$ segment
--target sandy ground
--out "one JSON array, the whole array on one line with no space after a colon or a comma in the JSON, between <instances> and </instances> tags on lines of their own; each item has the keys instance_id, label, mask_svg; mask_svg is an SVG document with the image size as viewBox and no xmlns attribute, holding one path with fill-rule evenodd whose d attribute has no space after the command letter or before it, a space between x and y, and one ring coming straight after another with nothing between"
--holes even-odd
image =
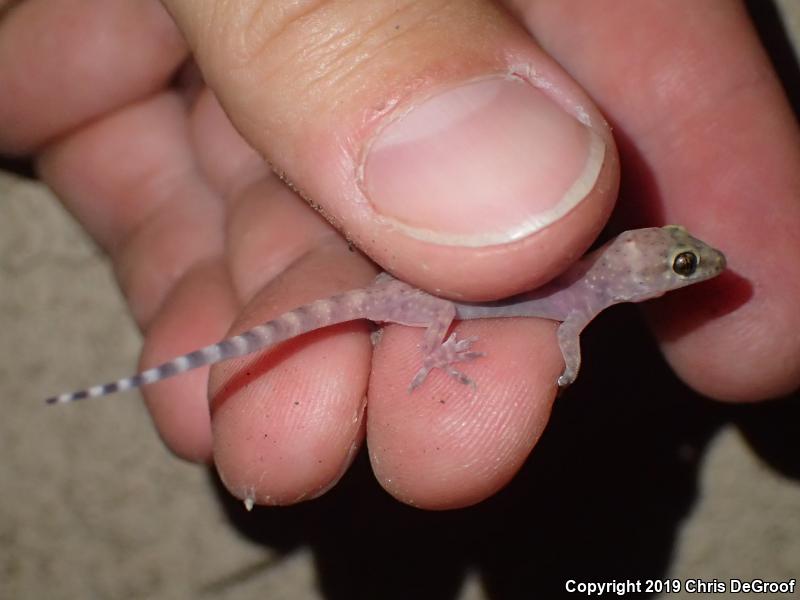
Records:
<instances>
[{"instance_id":1,"label":"sandy ground","mask_svg":"<svg viewBox=\"0 0 800 600\"><path fill-rule=\"evenodd\" d=\"M578 384L558 403L552 422L530 462L507 490L477 508L447 513L425 513L397 504L376 486L363 456L335 490L319 500L288 509L257 509L251 513L229 498L210 471L175 460L160 443L136 394L67 407L45 407L39 400L52 393L125 375L135 366L140 339L127 314L105 260L41 183L0 171L0 441L0 598L408 598L529 598L558 596L568 578L586 581L638 579L787 580L800 577L800 407L798 398L752 407L728 407L696 397L672 378L644 334L627 334L610 353L609 342L619 337L617 324L635 317L635 311L617 309L592 328L586 340L587 368ZM788 27L794 26L798 4L786 1ZM631 364L638 375L630 378L619 372L618 364ZM684 591L664 598L699 597Z\"/></svg>"}]
</instances>

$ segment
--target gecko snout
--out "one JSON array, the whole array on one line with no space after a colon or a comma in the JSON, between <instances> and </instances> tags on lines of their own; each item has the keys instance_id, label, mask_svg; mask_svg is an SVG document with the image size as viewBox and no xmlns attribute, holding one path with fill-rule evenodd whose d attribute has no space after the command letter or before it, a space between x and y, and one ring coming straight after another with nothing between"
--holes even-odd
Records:
<instances>
[{"instance_id":1,"label":"gecko snout","mask_svg":"<svg viewBox=\"0 0 800 600\"><path fill-rule=\"evenodd\" d=\"M721 252L715 249L714 254L713 271L718 274L725 270L727 266L726 256Z\"/></svg>"}]
</instances>

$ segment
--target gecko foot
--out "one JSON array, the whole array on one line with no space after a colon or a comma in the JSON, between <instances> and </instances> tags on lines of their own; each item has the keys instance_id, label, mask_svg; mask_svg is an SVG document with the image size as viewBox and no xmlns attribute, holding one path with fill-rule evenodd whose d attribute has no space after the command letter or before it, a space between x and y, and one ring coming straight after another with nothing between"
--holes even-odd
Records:
<instances>
[{"instance_id":1,"label":"gecko foot","mask_svg":"<svg viewBox=\"0 0 800 600\"><path fill-rule=\"evenodd\" d=\"M460 362L466 362L484 356L484 353L470 350L471 345L479 338L473 337L458 340L454 332L443 343L432 351L424 358L422 366L413 379L409 387L409 392L411 392L422 384L430 372L435 368L441 368L452 377L463 384L475 387L474 382L465 374L451 366Z\"/></svg>"},{"instance_id":2,"label":"gecko foot","mask_svg":"<svg viewBox=\"0 0 800 600\"><path fill-rule=\"evenodd\" d=\"M576 378L576 374L570 373L566 371L557 379L557 384L560 390L562 390L568 387L573 384Z\"/></svg>"}]
</instances>

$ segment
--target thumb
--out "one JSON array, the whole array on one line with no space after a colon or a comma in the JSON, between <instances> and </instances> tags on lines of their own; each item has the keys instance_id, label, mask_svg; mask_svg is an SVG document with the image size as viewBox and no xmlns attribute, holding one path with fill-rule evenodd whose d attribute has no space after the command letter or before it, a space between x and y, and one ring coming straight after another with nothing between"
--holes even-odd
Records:
<instances>
[{"instance_id":1,"label":"thumb","mask_svg":"<svg viewBox=\"0 0 800 600\"><path fill-rule=\"evenodd\" d=\"M197 62L236 127L282 176L362 249L387 270L420 287L476 299L504 296L540 284L561 270L590 244L609 215L618 187L618 158L608 126L586 95L511 17L487 0L397 2L393 0L356 0L345 2L163 0L193 48Z\"/></svg>"}]
</instances>

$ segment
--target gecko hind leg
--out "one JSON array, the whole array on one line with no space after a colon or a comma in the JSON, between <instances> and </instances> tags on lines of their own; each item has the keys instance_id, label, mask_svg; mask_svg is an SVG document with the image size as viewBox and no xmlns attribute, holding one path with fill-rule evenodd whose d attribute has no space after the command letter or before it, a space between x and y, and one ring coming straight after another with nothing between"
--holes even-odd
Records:
<instances>
[{"instance_id":1,"label":"gecko hind leg","mask_svg":"<svg viewBox=\"0 0 800 600\"><path fill-rule=\"evenodd\" d=\"M423 365L412 380L408 390L411 392L422 384L433 369L440 368L461 383L475 387L474 382L464 373L456 369L452 365L462 362L466 362L484 356L486 353L470 350L471 346L478 338L472 337L459 340L454 332L443 342L432 348L423 359Z\"/></svg>"}]
</instances>

